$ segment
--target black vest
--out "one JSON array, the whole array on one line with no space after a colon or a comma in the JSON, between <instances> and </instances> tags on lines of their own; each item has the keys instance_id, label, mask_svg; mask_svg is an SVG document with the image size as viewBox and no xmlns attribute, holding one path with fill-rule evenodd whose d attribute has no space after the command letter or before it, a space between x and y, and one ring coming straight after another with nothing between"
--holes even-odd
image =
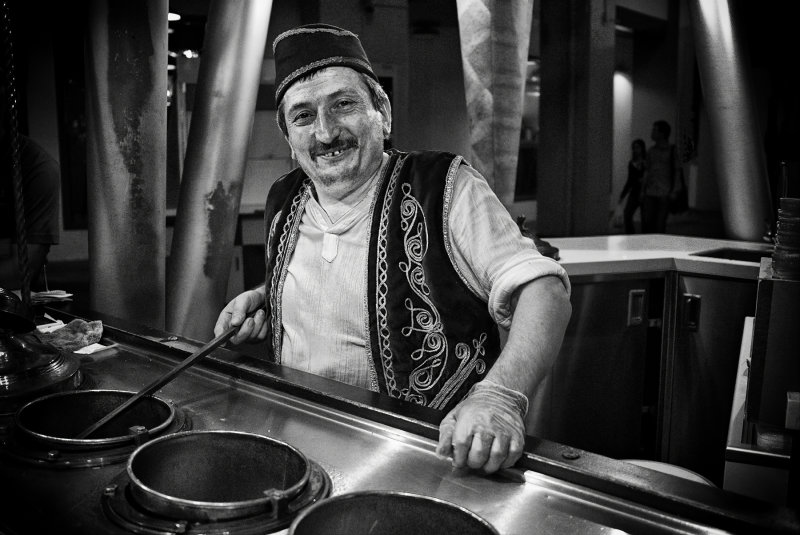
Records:
<instances>
[{"instance_id":1,"label":"black vest","mask_svg":"<svg viewBox=\"0 0 800 535\"><path fill-rule=\"evenodd\" d=\"M369 327L369 346L379 392L445 411L453 407L496 361L500 351L498 329L488 312L487 304L468 287L452 256L448 222L454 180L462 159L451 154L436 152L393 152L378 185L371 215L366 302ZM280 362L282 335L281 294L287 268L292 255L304 207L312 192L311 180L297 168L277 181L268 195L265 212L266 240L266 289L271 361Z\"/></svg>"}]
</instances>

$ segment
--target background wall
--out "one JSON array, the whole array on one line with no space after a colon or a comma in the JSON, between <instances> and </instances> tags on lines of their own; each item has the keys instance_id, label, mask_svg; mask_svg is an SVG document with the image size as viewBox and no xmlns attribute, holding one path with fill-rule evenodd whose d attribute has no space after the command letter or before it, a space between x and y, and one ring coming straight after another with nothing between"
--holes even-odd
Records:
<instances>
[{"instance_id":1,"label":"background wall","mask_svg":"<svg viewBox=\"0 0 800 535\"><path fill-rule=\"evenodd\" d=\"M293 26L309 22L309 17L346 27L359 34L378 74L393 79L392 98L394 107L393 146L402 149L438 149L466 155L470 149L455 2L438 2L432 14L435 20L434 27L413 27L409 20L409 0L386 0L376 3L372 12L366 11L361 0L320 1L317 9L309 9L289 0L276 0L272 12L261 82L267 86L275 82L271 43L280 32ZM262 209L268 188L274 180L293 166L288 148L275 123L274 109L260 109L256 112L249 149L241 209L243 214L255 214ZM29 132L59 160L58 114L53 62L53 32L37 31L29 52L29 62L37 67L28 72ZM51 249L50 262L85 260L89 257L87 230L62 229L61 243ZM177 63L179 81L195 82L199 59L180 59ZM242 240L262 240L260 221L255 215L244 222ZM516 203L512 215L525 215L530 220L535 219L535 201ZM38 20L37 28L58 22ZM190 110L186 115L187 127L191 117ZM176 205L173 195L170 205Z\"/></svg>"},{"instance_id":2,"label":"background wall","mask_svg":"<svg viewBox=\"0 0 800 535\"><path fill-rule=\"evenodd\" d=\"M469 146L455 1L443 0L388 0L365 2L358 0L319 0L298 3L290 0L274 0L262 83L272 83L271 43L280 31L298 24L319 20L346 25L361 35L379 74L391 78L394 107L394 146L403 149L440 149L468 155ZM684 47L685 55L679 59L693 76L694 67L690 39L685 28L670 19L685 0L618 0L606 3L608 13L615 13L617 26L631 26L633 34L616 31L616 69L630 78L628 107L615 96L613 158L607 190L610 208L622 187L631 139L641 136L649 144L650 127L655 119L665 118L675 126L673 140L677 142L681 125L689 117L696 150L686 167L693 207L704 211L720 209L712 156L703 148L708 129L698 87L680 90L690 94L679 95L677 77L686 75L676 65L675 46ZM60 160L58 113L58 97L53 50L63 48L63 34L79 35L80 1L70 3L68 8L53 0L35 2L15 2L27 21L19 41L25 48L24 60L28 68L20 72L27 84L27 126L29 133ZM253 215L259 210L272 179L292 166L286 146L276 128L272 109L257 110L249 153L242 210ZM766 137L769 124L779 124L782 110L770 111L766 105L777 83L775 64L788 52L774 44L785 32L755 39L764 22L753 26L747 42L753 44L760 112ZM87 230L64 229L60 244L51 251L50 261L87 260ZM192 7L201 27L208 0L169 0L190 15ZM532 226L538 217L536 200L516 203L511 215L525 215ZM540 20L535 10L531 57L540 58ZM260 222L253 216L255 222L247 221L243 240L261 240ZM564 180L563 173L556 176L538 176L539 182ZM778 16L767 12L760 14L766 23ZM780 1L784 9L792 2Z\"/></svg>"}]
</instances>

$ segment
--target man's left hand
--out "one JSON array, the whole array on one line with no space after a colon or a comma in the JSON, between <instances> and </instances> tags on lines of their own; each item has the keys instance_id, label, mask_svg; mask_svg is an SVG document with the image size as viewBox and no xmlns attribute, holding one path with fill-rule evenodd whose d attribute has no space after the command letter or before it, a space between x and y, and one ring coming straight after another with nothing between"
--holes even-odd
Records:
<instances>
[{"instance_id":1,"label":"man's left hand","mask_svg":"<svg viewBox=\"0 0 800 535\"><path fill-rule=\"evenodd\" d=\"M439 440L436 452L440 457L447 458L452 457L453 466L457 468L468 467L490 473L512 466L520 457L524 448L525 430L523 419L527 409L527 399L521 394L489 381L484 380L474 386L470 393L443 419L440 425Z\"/></svg>"}]
</instances>

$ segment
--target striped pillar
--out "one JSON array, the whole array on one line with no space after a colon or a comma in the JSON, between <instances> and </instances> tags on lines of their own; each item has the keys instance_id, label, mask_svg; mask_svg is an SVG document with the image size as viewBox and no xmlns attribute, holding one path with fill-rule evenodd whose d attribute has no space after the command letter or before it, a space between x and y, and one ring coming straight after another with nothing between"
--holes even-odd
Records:
<instances>
[{"instance_id":1,"label":"striped pillar","mask_svg":"<svg viewBox=\"0 0 800 535\"><path fill-rule=\"evenodd\" d=\"M513 203L515 187L526 70L532 13L532 0L457 0L458 17L471 145L470 163L483 174L503 204L509 209Z\"/></svg>"}]
</instances>

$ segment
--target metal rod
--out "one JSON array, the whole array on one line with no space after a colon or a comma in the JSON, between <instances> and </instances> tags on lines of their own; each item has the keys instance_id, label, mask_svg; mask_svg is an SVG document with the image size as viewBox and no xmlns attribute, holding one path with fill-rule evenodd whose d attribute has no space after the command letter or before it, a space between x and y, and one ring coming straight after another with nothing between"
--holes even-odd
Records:
<instances>
[{"instance_id":1,"label":"metal rod","mask_svg":"<svg viewBox=\"0 0 800 535\"><path fill-rule=\"evenodd\" d=\"M181 372L211 352L227 340L238 331L239 326L232 326L192 354L164 375L147 386L99 420L77 435L75 438L80 439L85 439L118 415L126 410L143 397L150 395L160 389L174 378Z\"/></svg>"}]
</instances>

